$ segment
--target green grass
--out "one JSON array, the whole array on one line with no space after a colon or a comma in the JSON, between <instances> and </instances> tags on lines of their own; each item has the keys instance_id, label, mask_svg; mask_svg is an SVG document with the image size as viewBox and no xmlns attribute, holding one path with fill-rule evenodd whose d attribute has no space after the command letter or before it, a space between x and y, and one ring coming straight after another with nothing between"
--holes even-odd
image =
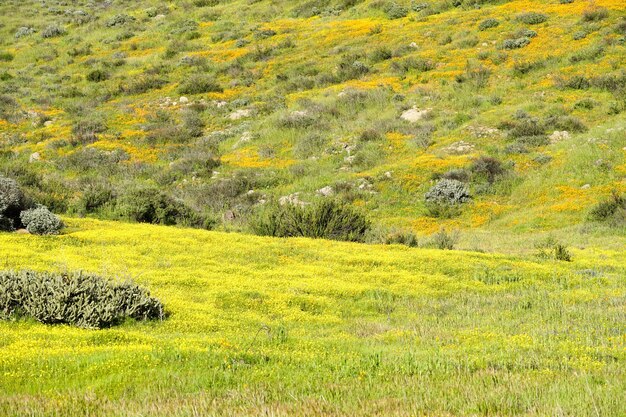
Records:
<instances>
[{"instance_id":1,"label":"green grass","mask_svg":"<svg viewBox=\"0 0 626 417\"><path fill-rule=\"evenodd\" d=\"M0 323L0 415L66 416L321 415L542 416L546 415L619 416L624 408L625 353L624 279L623 246L618 250L573 249L573 263L541 260L532 255L507 255L328 242L321 240L268 238L163 227L68 219L69 233L54 238L0 234L0 259L4 268L33 268L39 270L85 270L109 276L130 277L149 288L172 314L165 322L127 323L114 329L94 331L22 321Z\"/></svg>"}]
</instances>

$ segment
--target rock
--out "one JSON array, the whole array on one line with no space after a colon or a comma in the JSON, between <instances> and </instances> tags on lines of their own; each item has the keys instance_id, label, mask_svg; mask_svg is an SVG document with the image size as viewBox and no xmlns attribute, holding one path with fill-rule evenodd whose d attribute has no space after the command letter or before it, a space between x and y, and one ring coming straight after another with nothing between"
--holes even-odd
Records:
<instances>
[{"instance_id":1,"label":"rock","mask_svg":"<svg viewBox=\"0 0 626 417\"><path fill-rule=\"evenodd\" d=\"M33 152L29 157L29 163L33 163L41 160L41 156L39 152Z\"/></svg>"},{"instance_id":2,"label":"rock","mask_svg":"<svg viewBox=\"0 0 626 417\"><path fill-rule=\"evenodd\" d=\"M490 138L498 136L501 132L496 128L492 128L485 126L469 126L465 129L468 131L476 138Z\"/></svg>"},{"instance_id":3,"label":"rock","mask_svg":"<svg viewBox=\"0 0 626 417\"><path fill-rule=\"evenodd\" d=\"M551 144L557 143L561 141L570 139L572 137L571 136L568 131L555 131L549 136L550 142Z\"/></svg>"},{"instance_id":4,"label":"rock","mask_svg":"<svg viewBox=\"0 0 626 417\"><path fill-rule=\"evenodd\" d=\"M44 122L43 125L45 127L49 127L53 125L53 122L49 120L49 121Z\"/></svg>"},{"instance_id":5,"label":"rock","mask_svg":"<svg viewBox=\"0 0 626 417\"><path fill-rule=\"evenodd\" d=\"M189 99L186 97L182 96L179 98L179 102L182 104L185 104L189 102Z\"/></svg>"},{"instance_id":6,"label":"rock","mask_svg":"<svg viewBox=\"0 0 626 417\"><path fill-rule=\"evenodd\" d=\"M26 229L19 229L14 232L17 234L30 234L30 232Z\"/></svg>"},{"instance_id":7,"label":"rock","mask_svg":"<svg viewBox=\"0 0 626 417\"><path fill-rule=\"evenodd\" d=\"M236 215L232 210L228 210L224 213L223 218L226 221L231 221L235 220L237 216Z\"/></svg>"},{"instance_id":8,"label":"rock","mask_svg":"<svg viewBox=\"0 0 626 417\"><path fill-rule=\"evenodd\" d=\"M409 47L414 49L418 49L418 46L416 42L411 42L409 45Z\"/></svg>"},{"instance_id":9,"label":"rock","mask_svg":"<svg viewBox=\"0 0 626 417\"><path fill-rule=\"evenodd\" d=\"M214 103L217 108L221 108L226 106L228 103L225 101L215 101Z\"/></svg>"},{"instance_id":10,"label":"rock","mask_svg":"<svg viewBox=\"0 0 626 417\"><path fill-rule=\"evenodd\" d=\"M392 172L390 171L385 172L384 175L383 173L384 177L391 179L389 178L392 178Z\"/></svg>"},{"instance_id":11,"label":"rock","mask_svg":"<svg viewBox=\"0 0 626 417\"><path fill-rule=\"evenodd\" d=\"M249 117L251 113L251 110L247 109L240 109L233 112L228 117L232 120L238 120L242 118Z\"/></svg>"},{"instance_id":12,"label":"rock","mask_svg":"<svg viewBox=\"0 0 626 417\"><path fill-rule=\"evenodd\" d=\"M330 186L326 186L322 188L318 190L317 189L317 193L325 197L328 197L334 195L334 191L332 187Z\"/></svg>"},{"instance_id":13,"label":"rock","mask_svg":"<svg viewBox=\"0 0 626 417\"><path fill-rule=\"evenodd\" d=\"M591 188L591 185L589 184L584 184L585 185L581 186L581 189L587 189Z\"/></svg>"},{"instance_id":14,"label":"rock","mask_svg":"<svg viewBox=\"0 0 626 417\"><path fill-rule=\"evenodd\" d=\"M166 18L166 15L162 14L158 14L152 19L157 20L161 20Z\"/></svg>"},{"instance_id":15,"label":"rock","mask_svg":"<svg viewBox=\"0 0 626 417\"><path fill-rule=\"evenodd\" d=\"M472 153L476 147L472 144L461 140L450 145L444 149L447 153L452 154L460 155Z\"/></svg>"},{"instance_id":16,"label":"rock","mask_svg":"<svg viewBox=\"0 0 626 417\"><path fill-rule=\"evenodd\" d=\"M411 123L415 123L423 119L428 116L431 110L429 109L420 110L415 106L410 109L405 111L401 114L400 118L407 121Z\"/></svg>"}]
</instances>

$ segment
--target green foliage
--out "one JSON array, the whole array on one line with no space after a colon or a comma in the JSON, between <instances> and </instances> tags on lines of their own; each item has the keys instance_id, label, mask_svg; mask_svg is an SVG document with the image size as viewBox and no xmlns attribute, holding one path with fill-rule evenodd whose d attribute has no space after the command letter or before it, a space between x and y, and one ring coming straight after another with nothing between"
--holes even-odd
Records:
<instances>
[{"instance_id":1,"label":"green foliage","mask_svg":"<svg viewBox=\"0 0 626 417\"><path fill-rule=\"evenodd\" d=\"M521 37L519 38L511 39L507 39L502 42L501 47L503 49L517 49L522 48L530 43L530 38L526 37Z\"/></svg>"},{"instance_id":2,"label":"green foliage","mask_svg":"<svg viewBox=\"0 0 626 417\"><path fill-rule=\"evenodd\" d=\"M528 13L523 13L517 16L516 15L516 20L530 25L539 24L544 22L548 20L548 17L544 14L536 12L526 12Z\"/></svg>"},{"instance_id":3,"label":"green foliage","mask_svg":"<svg viewBox=\"0 0 626 417\"><path fill-rule=\"evenodd\" d=\"M390 2L385 5L383 9L389 19L393 19L391 20L402 18L407 16L409 12L409 9L403 5L399 4L395 2Z\"/></svg>"},{"instance_id":4,"label":"green foliage","mask_svg":"<svg viewBox=\"0 0 626 417\"><path fill-rule=\"evenodd\" d=\"M7 320L23 317L30 317L44 324L69 324L83 328L98 329L118 324L126 318L137 320L165 319L164 308L160 301L150 296L149 292L130 282L116 283L104 279L98 276L81 272L65 274L44 273L29 271L0 271L0 319Z\"/></svg>"},{"instance_id":5,"label":"green foliage","mask_svg":"<svg viewBox=\"0 0 626 417\"><path fill-rule=\"evenodd\" d=\"M101 82L107 80L109 76L107 72L101 69L94 69L88 73L86 78L88 81L95 82Z\"/></svg>"},{"instance_id":6,"label":"green foliage","mask_svg":"<svg viewBox=\"0 0 626 417\"><path fill-rule=\"evenodd\" d=\"M614 190L610 198L599 202L590 210L588 218L592 221L606 222L614 226L618 226L626 224L626 197Z\"/></svg>"},{"instance_id":7,"label":"green foliage","mask_svg":"<svg viewBox=\"0 0 626 417\"><path fill-rule=\"evenodd\" d=\"M66 34L66 30L60 26L55 24L52 24L44 29L40 35L44 38L51 38L61 36L65 34Z\"/></svg>"},{"instance_id":8,"label":"green foliage","mask_svg":"<svg viewBox=\"0 0 626 417\"><path fill-rule=\"evenodd\" d=\"M324 199L309 205L302 205L289 203L281 204L271 204L263 208L251 222L251 228L255 234L280 237L299 237L322 238L334 240L353 241L363 241L366 233L370 227L370 223L363 214L342 202L330 199Z\"/></svg>"},{"instance_id":9,"label":"green foliage","mask_svg":"<svg viewBox=\"0 0 626 417\"><path fill-rule=\"evenodd\" d=\"M583 11L582 22L596 22L605 19L609 16L609 12L607 8L603 7L592 6L588 8Z\"/></svg>"},{"instance_id":10,"label":"green foliage","mask_svg":"<svg viewBox=\"0 0 626 417\"><path fill-rule=\"evenodd\" d=\"M537 252L537 256L542 259L550 259L560 261L571 262L572 258L571 254L565 245L556 240L553 237L549 237L544 240L537 243L536 246Z\"/></svg>"},{"instance_id":11,"label":"green foliage","mask_svg":"<svg viewBox=\"0 0 626 417\"><path fill-rule=\"evenodd\" d=\"M499 26L500 22L496 19L491 18L484 20L479 24L478 28L482 31Z\"/></svg>"},{"instance_id":12,"label":"green foliage","mask_svg":"<svg viewBox=\"0 0 626 417\"><path fill-rule=\"evenodd\" d=\"M429 245L438 249L443 250L453 250L459 239L459 233L457 229L449 233L444 227L436 233L432 235Z\"/></svg>"},{"instance_id":13,"label":"green foliage","mask_svg":"<svg viewBox=\"0 0 626 417\"><path fill-rule=\"evenodd\" d=\"M49 211L47 207L43 206L38 206L38 207L20 212L20 218L22 223L31 234L48 235L58 234L63 227L63 223L60 218Z\"/></svg>"},{"instance_id":14,"label":"green foliage","mask_svg":"<svg viewBox=\"0 0 626 417\"><path fill-rule=\"evenodd\" d=\"M487 156L482 156L473 161L470 170L477 181L485 181L492 185L499 176L503 175L506 171L501 161L495 158Z\"/></svg>"},{"instance_id":15,"label":"green foliage","mask_svg":"<svg viewBox=\"0 0 626 417\"><path fill-rule=\"evenodd\" d=\"M450 179L441 179L426 193L424 197L427 208L431 216L438 217L451 217L459 213L461 205L469 202L471 198L468 186L461 181Z\"/></svg>"},{"instance_id":16,"label":"green foliage","mask_svg":"<svg viewBox=\"0 0 626 417\"><path fill-rule=\"evenodd\" d=\"M199 74L193 74L181 83L178 90L181 94L199 94L213 92L223 92L223 88L217 83L213 77L207 75Z\"/></svg>"},{"instance_id":17,"label":"green foliage","mask_svg":"<svg viewBox=\"0 0 626 417\"><path fill-rule=\"evenodd\" d=\"M119 197L116 202L115 212L120 217L137 222L167 225L178 225L211 229L214 225L214 219L203 215L189 207L181 201L173 198L155 188L137 188L128 190Z\"/></svg>"}]
</instances>

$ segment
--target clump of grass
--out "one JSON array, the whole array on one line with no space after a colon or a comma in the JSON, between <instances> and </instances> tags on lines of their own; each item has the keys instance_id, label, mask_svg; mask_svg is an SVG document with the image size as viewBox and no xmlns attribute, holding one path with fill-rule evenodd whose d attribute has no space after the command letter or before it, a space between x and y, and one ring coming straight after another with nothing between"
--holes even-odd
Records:
<instances>
[{"instance_id":1,"label":"clump of grass","mask_svg":"<svg viewBox=\"0 0 626 417\"><path fill-rule=\"evenodd\" d=\"M572 262L572 256L566 246L552 237L549 237L544 240L539 242L535 246L537 250L536 255L542 259L550 259L559 261Z\"/></svg>"},{"instance_id":2,"label":"clump of grass","mask_svg":"<svg viewBox=\"0 0 626 417\"><path fill-rule=\"evenodd\" d=\"M205 93L216 92L220 93L223 92L223 87L218 84L213 77L205 75L198 74L194 74L183 81L180 85L178 89L179 93L184 94L200 94Z\"/></svg>"}]
</instances>

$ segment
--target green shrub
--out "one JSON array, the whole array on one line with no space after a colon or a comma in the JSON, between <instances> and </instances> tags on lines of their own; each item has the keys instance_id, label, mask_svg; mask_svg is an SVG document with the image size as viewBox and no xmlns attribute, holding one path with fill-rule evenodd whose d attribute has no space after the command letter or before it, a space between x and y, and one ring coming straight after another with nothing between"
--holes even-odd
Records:
<instances>
[{"instance_id":1,"label":"green shrub","mask_svg":"<svg viewBox=\"0 0 626 417\"><path fill-rule=\"evenodd\" d=\"M530 39L527 37L519 37L521 38L511 39L507 39L502 42L501 47L503 49L517 49L522 48L530 43Z\"/></svg>"},{"instance_id":2,"label":"green shrub","mask_svg":"<svg viewBox=\"0 0 626 417\"><path fill-rule=\"evenodd\" d=\"M94 275L82 273L58 274L27 271L0 271L0 319L7 320L23 317L30 317L44 324L70 324L78 327L95 329L113 326L128 318L139 320L165 319L164 307L159 300L150 296L149 292L130 282L115 283Z\"/></svg>"},{"instance_id":3,"label":"green shrub","mask_svg":"<svg viewBox=\"0 0 626 417\"><path fill-rule=\"evenodd\" d=\"M554 259L552 260L571 262L572 260L571 254L565 245L557 241L553 237L549 237L541 242L539 242L535 245L537 250L537 256L542 259Z\"/></svg>"},{"instance_id":4,"label":"green shrub","mask_svg":"<svg viewBox=\"0 0 626 417\"><path fill-rule=\"evenodd\" d=\"M429 243L429 246L434 247L441 250L453 250L459 239L459 231L455 230L449 233L445 228L441 228L437 233L433 234Z\"/></svg>"},{"instance_id":5,"label":"green shrub","mask_svg":"<svg viewBox=\"0 0 626 417\"><path fill-rule=\"evenodd\" d=\"M617 225L626 224L626 196L620 195L617 191L613 191L612 196L608 199L597 203L591 210L588 217L590 221L607 222L613 225Z\"/></svg>"},{"instance_id":6,"label":"green shrub","mask_svg":"<svg viewBox=\"0 0 626 417\"><path fill-rule=\"evenodd\" d=\"M271 204L263 208L251 222L251 228L255 234L279 237L301 237L320 238L345 241L363 241L366 233L370 227L370 223L362 213L339 201L329 199L325 199L309 205L301 205L289 203L281 204Z\"/></svg>"},{"instance_id":7,"label":"green shrub","mask_svg":"<svg viewBox=\"0 0 626 417\"><path fill-rule=\"evenodd\" d=\"M22 223L31 234L46 235L58 234L63 227L63 223L60 218L49 211L47 207L43 206L38 206L38 207L20 212L20 218Z\"/></svg>"},{"instance_id":8,"label":"green shrub","mask_svg":"<svg viewBox=\"0 0 626 417\"><path fill-rule=\"evenodd\" d=\"M431 216L438 217L452 217L460 213L460 205L470 202L471 198L467 185L460 181L448 179L441 179L426 193L424 197L427 208Z\"/></svg>"},{"instance_id":9,"label":"green shrub","mask_svg":"<svg viewBox=\"0 0 626 417\"><path fill-rule=\"evenodd\" d=\"M125 14L117 14L111 18L106 22L106 26L109 27L123 26L129 23L133 23L137 19L132 16Z\"/></svg>"},{"instance_id":10,"label":"green shrub","mask_svg":"<svg viewBox=\"0 0 626 417\"><path fill-rule=\"evenodd\" d=\"M109 76L107 72L101 69L94 69L88 73L86 78L88 81L95 82L101 82L107 80Z\"/></svg>"},{"instance_id":11,"label":"green shrub","mask_svg":"<svg viewBox=\"0 0 626 417\"><path fill-rule=\"evenodd\" d=\"M496 19L491 18L489 19L484 20L479 24L478 28L482 31L499 26L500 22Z\"/></svg>"},{"instance_id":12,"label":"green shrub","mask_svg":"<svg viewBox=\"0 0 626 417\"><path fill-rule=\"evenodd\" d=\"M495 158L487 156L482 156L472 162L470 170L477 181L485 181L492 185L499 176L503 175L506 171L501 162Z\"/></svg>"},{"instance_id":13,"label":"green shrub","mask_svg":"<svg viewBox=\"0 0 626 417\"><path fill-rule=\"evenodd\" d=\"M593 6L588 8L583 11L582 22L596 22L605 19L609 16L609 12L607 8L601 7Z\"/></svg>"},{"instance_id":14,"label":"green shrub","mask_svg":"<svg viewBox=\"0 0 626 417\"><path fill-rule=\"evenodd\" d=\"M408 8L400 4L394 2L390 2L385 5L384 10L385 13L389 19L397 19L402 18L407 16L409 12Z\"/></svg>"},{"instance_id":15,"label":"green shrub","mask_svg":"<svg viewBox=\"0 0 626 417\"><path fill-rule=\"evenodd\" d=\"M531 24L531 25L543 23L543 22L547 21L548 17L544 14L535 12L526 12L528 13L523 13L517 16L516 19L517 20L526 24Z\"/></svg>"},{"instance_id":16,"label":"green shrub","mask_svg":"<svg viewBox=\"0 0 626 417\"><path fill-rule=\"evenodd\" d=\"M8 52L0 52L0 61L9 62L13 60L14 59L14 55Z\"/></svg>"},{"instance_id":17,"label":"green shrub","mask_svg":"<svg viewBox=\"0 0 626 417\"><path fill-rule=\"evenodd\" d=\"M194 74L189 77L183 81L180 85L178 89L179 93L184 94L200 94L205 93L216 92L220 93L223 92L223 88L217 83L213 77L206 75L198 74Z\"/></svg>"},{"instance_id":18,"label":"green shrub","mask_svg":"<svg viewBox=\"0 0 626 417\"><path fill-rule=\"evenodd\" d=\"M51 38L61 36L65 34L66 33L65 29L55 24L54 24L45 28L41 34L42 38Z\"/></svg>"}]
</instances>

